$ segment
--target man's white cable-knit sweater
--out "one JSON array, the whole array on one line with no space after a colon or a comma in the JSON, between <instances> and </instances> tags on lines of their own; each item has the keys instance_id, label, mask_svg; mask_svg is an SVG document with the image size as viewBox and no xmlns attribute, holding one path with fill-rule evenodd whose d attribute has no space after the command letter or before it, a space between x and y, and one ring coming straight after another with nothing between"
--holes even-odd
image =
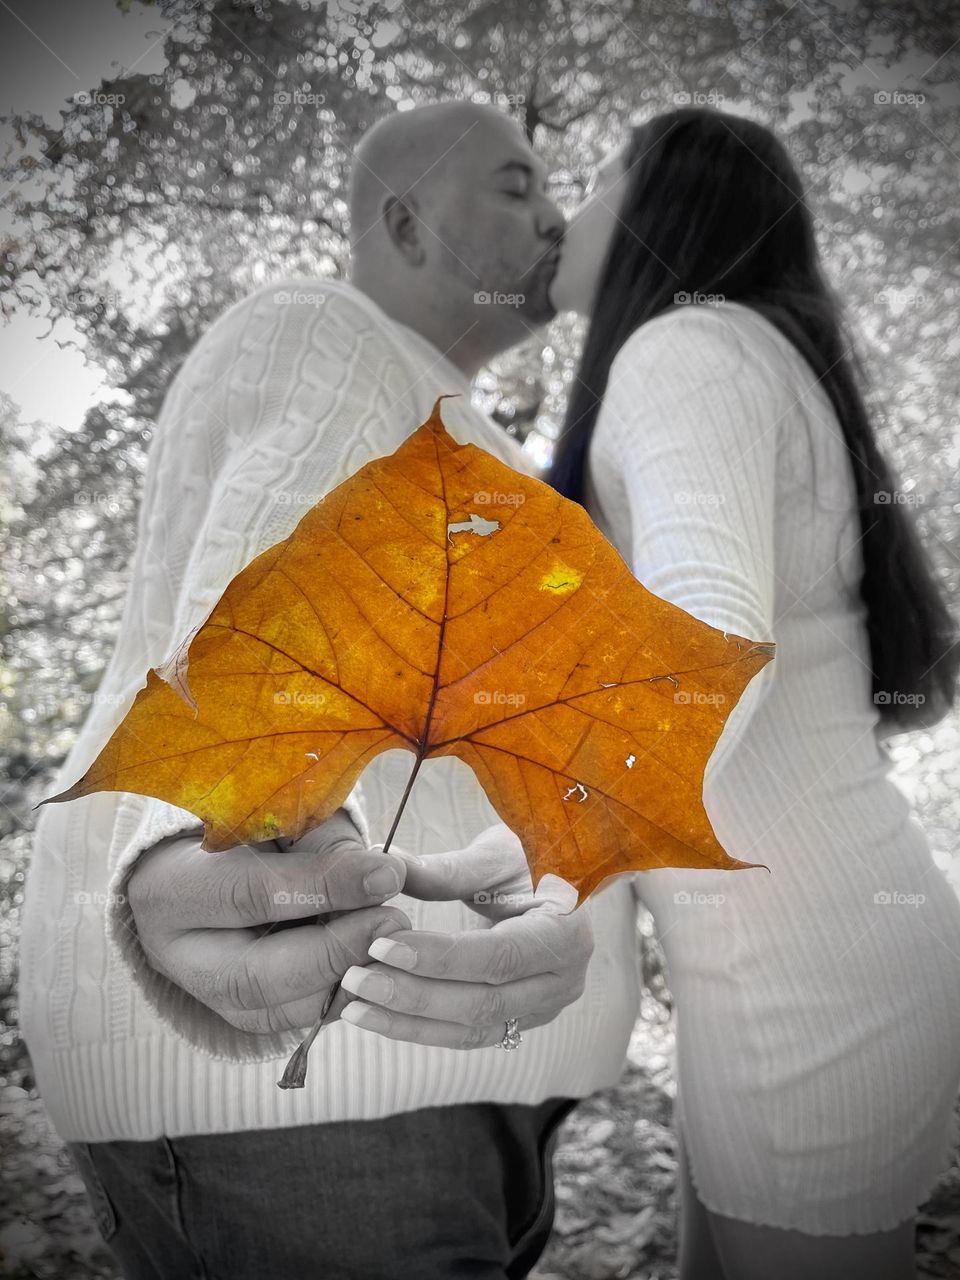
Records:
<instances>
[{"instance_id":1,"label":"man's white cable-knit sweater","mask_svg":"<svg viewBox=\"0 0 960 1280\"><path fill-rule=\"evenodd\" d=\"M139 854L165 836L198 827L194 815L158 800L127 793L101 793L41 810L26 887L21 948L21 1023L40 1090L57 1131L66 1140L140 1139L377 1117L427 1106L479 1101L536 1103L552 1096L585 1096L619 1078L638 1005L634 892L630 876L613 880L586 903L596 939L584 993L551 1023L525 1033L520 1052L453 1050L386 1039L338 1020L315 1041L305 1089L285 1092L276 1086L286 1058L302 1037L296 1031L261 1037L241 1032L150 967L125 898L126 879ZM371 459L392 452L427 416L438 394L462 393L444 404L444 420L454 438L476 443L518 470L532 471L521 448L471 406L469 383L435 347L347 284L305 278L267 286L226 311L192 351L165 400L148 457L133 570L116 647L83 730L49 793L79 779L129 707L146 678L209 613L230 580L260 552L287 536L309 507ZM458 848L499 819L469 767L454 758L425 761L395 835L398 845L418 854ZM409 775L410 753L391 750L372 761L345 806L365 839L384 841ZM487 926L462 903L425 903L401 894L390 901L408 914L414 928L449 932Z\"/></svg>"}]
</instances>

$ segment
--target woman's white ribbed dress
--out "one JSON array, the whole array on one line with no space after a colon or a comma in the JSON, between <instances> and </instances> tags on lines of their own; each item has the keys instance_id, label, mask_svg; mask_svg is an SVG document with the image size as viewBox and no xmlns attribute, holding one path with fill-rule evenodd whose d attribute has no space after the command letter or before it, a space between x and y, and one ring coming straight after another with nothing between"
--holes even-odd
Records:
<instances>
[{"instance_id":1,"label":"woman's white ribbed dress","mask_svg":"<svg viewBox=\"0 0 960 1280\"><path fill-rule=\"evenodd\" d=\"M862 565L852 477L839 422L809 366L772 324L744 305L676 308L641 327L616 355L588 457L588 510L647 588L713 625L777 646L776 658L754 679L732 715L707 770L704 801L718 837L730 855L771 868L727 873L664 869L638 875L638 891L655 915L677 1009L678 1111L699 1196L709 1209L738 1219L819 1234L863 1233L889 1228L913 1214L949 1161L955 1138L951 1117L960 1076L960 903L938 868L903 795L888 775L889 760L877 736L864 610L856 591Z\"/></svg>"}]
</instances>

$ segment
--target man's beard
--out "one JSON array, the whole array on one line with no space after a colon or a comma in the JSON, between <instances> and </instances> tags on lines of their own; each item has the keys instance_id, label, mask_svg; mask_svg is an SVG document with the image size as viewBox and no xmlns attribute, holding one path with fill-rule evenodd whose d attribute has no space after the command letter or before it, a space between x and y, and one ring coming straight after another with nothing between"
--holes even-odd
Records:
<instances>
[{"instance_id":1,"label":"man's beard","mask_svg":"<svg viewBox=\"0 0 960 1280\"><path fill-rule=\"evenodd\" d=\"M550 288L560 260L545 261L553 249L541 251L525 271L518 273L502 260L485 266L474 268L469 247L458 242L455 237L449 236L443 242L447 251L444 256L444 269L461 284L470 284L475 298L483 296L489 299L489 305L510 306L532 327L545 324L554 318L557 312L550 299Z\"/></svg>"}]
</instances>

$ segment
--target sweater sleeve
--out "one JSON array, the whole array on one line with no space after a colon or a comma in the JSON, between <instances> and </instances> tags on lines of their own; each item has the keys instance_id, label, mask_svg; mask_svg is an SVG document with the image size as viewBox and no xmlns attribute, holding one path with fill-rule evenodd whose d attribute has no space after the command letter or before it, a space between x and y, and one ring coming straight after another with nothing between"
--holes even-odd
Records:
<instances>
[{"instance_id":1,"label":"sweater sleeve","mask_svg":"<svg viewBox=\"0 0 960 1280\"><path fill-rule=\"evenodd\" d=\"M221 345L204 365L226 388L215 407L243 397L237 430L229 432L230 450L210 498L209 510L189 556L177 604L172 648L207 617L231 579L255 556L287 535L308 507L370 459L395 450L414 424L404 413L407 377L402 356L388 336L352 298L333 292L321 308L312 294L300 294L308 301L276 304L261 292L240 305L245 350L235 349L237 324L217 325L200 341ZM261 1036L242 1032L154 969L139 938L125 889L140 854L168 836L203 831L197 816L164 801L130 793L118 803L110 847L105 926L109 950L160 1021L202 1053L234 1061L268 1061L288 1054L302 1038L293 1031ZM343 805L365 843L371 844L362 786L358 781ZM255 404L245 390L245 351L255 360ZM156 500L175 512L176 496L160 487ZM192 420L192 429L203 429L202 415Z\"/></svg>"},{"instance_id":2,"label":"sweater sleeve","mask_svg":"<svg viewBox=\"0 0 960 1280\"><path fill-rule=\"evenodd\" d=\"M649 590L712 626L758 641L774 640L775 569L774 555L777 424L785 409L784 388L775 370L754 353L750 327L756 322L735 313L688 306L650 321L628 339L613 361L591 444L590 458L603 474L619 476L619 492L601 495L602 503L625 501L629 507L632 571ZM730 715L708 764L706 779L732 752L774 677L775 661L753 678Z\"/></svg>"}]
</instances>

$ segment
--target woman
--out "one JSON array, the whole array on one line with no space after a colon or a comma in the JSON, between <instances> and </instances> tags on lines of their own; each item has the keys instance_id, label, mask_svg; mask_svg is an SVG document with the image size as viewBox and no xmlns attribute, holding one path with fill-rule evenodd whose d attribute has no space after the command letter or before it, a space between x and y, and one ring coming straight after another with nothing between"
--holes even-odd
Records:
<instances>
[{"instance_id":1,"label":"woman","mask_svg":"<svg viewBox=\"0 0 960 1280\"><path fill-rule=\"evenodd\" d=\"M802 184L783 147L765 127L719 112L684 108L635 128L626 147L604 164L568 232L552 301L591 317L583 357L550 478L557 490L584 504L645 585L714 626L777 646L776 658L752 683L729 719L706 774L704 799L719 840L732 855L770 868L727 873L664 869L639 875L638 890L656 916L677 1009L678 1133L681 1171L681 1280L905 1280L913 1275L913 1217L951 1155L952 1108L960 1075L960 907L889 772L879 734L938 720L953 701L958 663L951 621L872 431L837 299L824 279Z\"/></svg>"}]
</instances>

